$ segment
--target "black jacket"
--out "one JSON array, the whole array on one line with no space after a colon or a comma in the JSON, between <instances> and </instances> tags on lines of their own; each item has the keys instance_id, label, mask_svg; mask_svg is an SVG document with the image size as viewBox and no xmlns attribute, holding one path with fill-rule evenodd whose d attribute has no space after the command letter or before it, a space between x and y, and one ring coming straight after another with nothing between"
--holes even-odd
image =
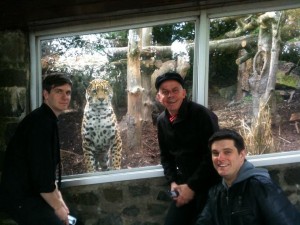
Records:
<instances>
[{"instance_id":1,"label":"black jacket","mask_svg":"<svg viewBox=\"0 0 300 225\"><path fill-rule=\"evenodd\" d=\"M252 164L247 161L245 161L236 180L229 189L224 182L217 185L212 188L209 193L209 200L195 225L300 225L300 215L296 208L292 205L284 194L280 187L273 183L266 170L254 168Z\"/></svg>"},{"instance_id":2,"label":"black jacket","mask_svg":"<svg viewBox=\"0 0 300 225\"><path fill-rule=\"evenodd\" d=\"M8 145L6 152L0 188L2 195L2 201L14 204L18 204L19 202L31 197L39 197L41 193L45 193L55 191L56 171L60 159L59 150L59 139L57 123L57 118L51 109L46 104L42 104L39 108L33 111L24 118L20 123L14 135Z\"/></svg>"},{"instance_id":3,"label":"black jacket","mask_svg":"<svg viewBox=\"0 0 300 225\"><path fill-rule=\"evenodd\" d=\"M165 176L168 182L186 183L193 190L197 193L207 193L209 188L217 182L219 181L219 177L212 165L211 154L208 145L208 139L213 133L219 129L217 116L202 105L189 101L185 99L180 108L177 117L172 124L169 120L169 114L166 109L158 118L157 126L158 128L158 136L161 158L161 163L163 167Z\"/></svg>"}]
</instances>

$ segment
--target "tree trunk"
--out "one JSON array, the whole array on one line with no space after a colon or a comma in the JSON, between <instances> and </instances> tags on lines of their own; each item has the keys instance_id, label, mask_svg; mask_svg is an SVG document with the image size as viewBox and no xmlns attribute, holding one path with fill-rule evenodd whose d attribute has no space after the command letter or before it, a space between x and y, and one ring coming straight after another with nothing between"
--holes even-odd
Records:
<instances>
[{"instance_id":1,"label":"tree trunk","mask_svg":"<svg viewBox=\"0 0 300 225\"><path fill-rule=\"evenodd\" d=\"M258 43L258 50L254 58L253 63L253 76L249 80L250 85L252 93L253 101L253 117L257 117L259 111L260 99L264 94L266 90L268 79L270 64L270 53L272 42L272 24L271 19L267 13L260 16L260 25Z\"/></svg>"},{"instance_id":2,"label":"tree trunk","mask_svg":"<svg viewBox=\"0 0 300 225\"><path fill-rule=\"evenodd\" d=\"M142 147L141 143L142 131L142 95L143 89L141 85L140 59L141 45L141 35L142 29L134 29L129 31L128 40L128 50L127 57L128 61L127 72L127 82L128 100L127 123L128 130L127 131L127 143L129 151L135 152L135 149L138 149Z\"/></svg>"},{"instance_id":3,"label":"tree trunk","mask_svg":"<svg viewBox=\"0 0 300 225\"><path fill-rule=\"evenodd\" d=\"M253 49L256 49L254 45L255 44L257 39L257 35L249 35L247 36L243 36L235 38L231 38L213 41L210 41L209 44L210 53L213 51L223 52L227 52L227 53L231 52L235 53L239 50L243 48L245 48L249 53L253 51Z\"/></svg>"},{"instance_id":4,"label":"tree trunk","mask_svg":"<svg viewBox=\"0 0 300 225\"><path fill-rule=\"evenodd\" d=\"M143 122L146 121L148 122L152 120L153 98L152 100L151 89L151 76L155 69L154 65L154 61L153 57L150 56L153 54L144 54L143 60L140 62L142 63L141 68L141 78L142 86L144 89L142 96L142 118ZM152 45L152 27L148 27L150 28L143 28L142 31L142 49ZM150 49L149 53L150 53L155 50Z\"/></svg>"},{"instance_id":5,"label":"tree trunk","mask_svg":"<svg viewBox=\"0 0 300 225\"><path fill-rule=\"evenodd\" d=\"M238 68L237 87L237 92L235 97L235 101L240 101L245 95L246 92L247 94L250 90L249 84L248 82L249 78L249 74L253 73L252 72L252 65L253 61L251 58L242 63L236 63L238 64ZM242 58L246 55L249 54L244 50L240 50L239 53L240 58Z\"/></svg>"},{"instance_id":6,"label":"tree trunk","mask_svg":"<svg viewBox=\"0 0 300 225\"><path fill-rule=\"evenodd\" d=\"M276 15L275 19L272 24L272 47L271 52L270 69L269 74L268 81L265 93L262 100L266 104L269 100L270 110L271 108L272 121L274 121L274 119L277 115L276 98L275 93L276 77L276 73L278 69L278 61L281 48L280 44L281 40L281 29L284 16L283 13L278 14L280 15Z\"/></svg>"},{"instance_id":7,"label":"tree trunk","mask_svg":"<svg viewBox=\"0 0 300 225\"><path fill-rule=\"evenodd\" d=\"M280 49L280 44L281 16L273 12L263 14L260 18L261 23L260 28L259 42L258 48L259 50L255 56L253 64L254 75L252 80L253 102L253 108L254 118L251 125L251 132L256 135L253 136L256 144L252 149L262 149L261 154L276 150L274 143L271 126L272 124L272 120L274 121L276 109L275 87L276 79L276 74L278 67L278 60Z\"/></svg>"},{"instance_id":8,"label":"tree trunk","mask_svg":"<svg viewBox=\"0 0 300 225\"><path fill-rule=\"evenodd\" d=\"M280 44L281 16L273 12L269 12L264 14L259 17L260 25L260 30L258 42L258 51L254 57L253 68L253 76L249 80L250 86L252 91L253 99L253 114L255 118L258 113L259 109L260 101L262 101L262 105L271 106L271 112L273 115L276 110L276 105L273 96L275 89L276 78L276 74L278 67L278 61L280 49Z\"/></svg>"}]
</instances>

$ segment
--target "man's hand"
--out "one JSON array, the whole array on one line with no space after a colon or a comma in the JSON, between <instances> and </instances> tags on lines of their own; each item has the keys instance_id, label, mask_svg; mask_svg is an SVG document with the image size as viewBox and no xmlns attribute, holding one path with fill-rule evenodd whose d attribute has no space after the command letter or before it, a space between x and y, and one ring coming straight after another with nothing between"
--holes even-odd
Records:
<instances>
[{"instance_id":1,"label":"man's hand","mask_svg":"<svg viewBox=\"0 0 300 225\"><path fill-rule=\"evenodd\" d=\"M53 192L45 193L40 193L43 199L54 209L55 213L60 219L60 220L64 222L64 224L68 225L68 218L69 210L63 199L61 194L59 190L56 188Z\"/></svg>"},{"instance_id":2,"label":"man's hand","mask_svg":"<svg viewBox=\"0 0 300 225\"><path fill-rule=\"evenodd\" d=\"M62 220L65 225L69 225L68 217L69 211L67 207L66 209L66 207L62 205L61 207L55 210L55 214Z\"/></svg>"},{"instance_id":3,"label":"man's hand","mask_svg":"<svg viewBox=\"0 0 300 225\"><path fill-rule=\"evenodd\" d=\"M194 198L195 194L193 190L189 188L187 184L181 184L183 185L178 185L175 190L177 190L179 192L179 196L176 198L173 199L176 200L176 206L179 207L184 205L191 201Z\"/></svg>"}]
</instances>

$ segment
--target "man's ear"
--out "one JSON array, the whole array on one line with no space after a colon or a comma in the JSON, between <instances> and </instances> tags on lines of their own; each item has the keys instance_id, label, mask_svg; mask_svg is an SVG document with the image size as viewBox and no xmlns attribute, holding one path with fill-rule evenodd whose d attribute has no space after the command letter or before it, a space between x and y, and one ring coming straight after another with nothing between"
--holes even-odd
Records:
<instances>
[{"instance_id":1,"label":"man's ear","mask_svg":"<svg viewBox=\"0 0 300 225\"><path fill-rule=\"evenodd\" d=\"M185 97L186 97L187 94L186 89L183 89L184 98Z\"/></svg>"},{"instance_id":2,"label":"man's ear","mask_svg":"<svg viewBox=\"0 0 300 225\"><path fill-rule=\"evenodd\" d=\"M241 157L243 157L245 159L247 154L247 150L245 149L243 149L243 151L242 149L240 153Z\"/></svg>"},{"instance_id":3,"label":"man's ear","mask_svg":"<svg viewBox=\"0 0 300 225\"><path fill-rule=\"evenodd\" d=\"M159 93L157 93L156 96L156 100L159 102L161 102L161 97Z\"/></svg>"},{"instance_id":4,"label":"man's ear","mask_svg":"<svg viewBox=\"0 0 300 225\"><path fill-rule=\"evenodd\" d=\"M43 99L47 99L49 94L47 91L48 90L43 90L42 93Z\"/></svg>"}]
</instances>

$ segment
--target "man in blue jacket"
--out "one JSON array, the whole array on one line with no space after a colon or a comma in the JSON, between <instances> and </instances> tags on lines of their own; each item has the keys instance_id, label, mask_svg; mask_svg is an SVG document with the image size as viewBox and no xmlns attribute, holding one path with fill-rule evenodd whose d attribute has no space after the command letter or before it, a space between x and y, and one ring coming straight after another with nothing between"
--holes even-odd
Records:
<instances>
[{"instance_id":1,"label":"man in blue jacket","mask_svg":"<svg viewBox=\"0 0 300 225\"><path fill-rule=\"evenodd\" d=\"M224 129L215 133L209 140L209 145L211 152L213 164L216 170L223 179L221 183L210 189L208 201L203 211L197 221L196 225L296 225L300 224L300 215L296 208L290 202L283 192L281 188L276 185L270 178L268 171L264 169L255 168L250 162L246 160L246 152L243 138L236 132L228 129Z\"/></svg>"}]
</instances>

